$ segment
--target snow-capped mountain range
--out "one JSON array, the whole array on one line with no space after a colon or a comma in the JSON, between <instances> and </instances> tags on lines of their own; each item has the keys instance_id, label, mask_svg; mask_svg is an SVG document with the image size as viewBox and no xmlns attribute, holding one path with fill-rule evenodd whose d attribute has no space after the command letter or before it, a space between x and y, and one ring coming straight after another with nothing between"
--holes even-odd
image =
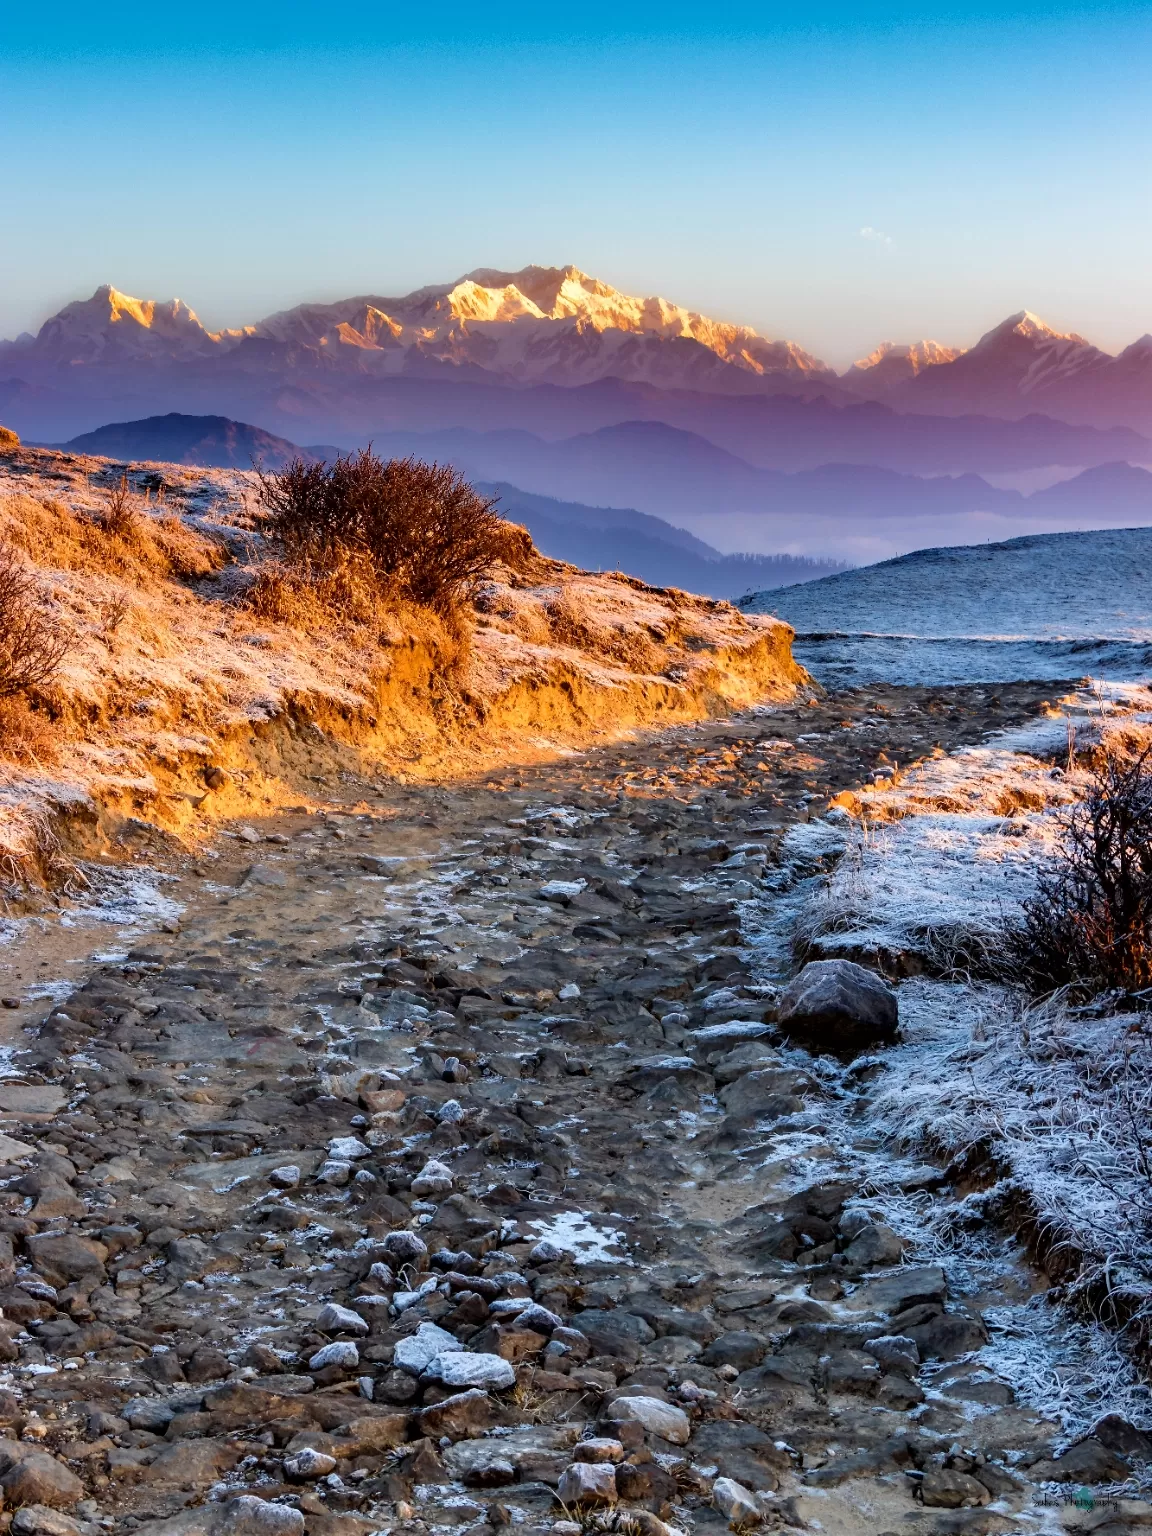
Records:
<instances>
[{"instance_id":1,"label":"snow-capped mountain range","mask_svg":"<svg viewBox=\"0 0 1152 1536\"><path fill-rule=\"evenodd\" d=\"M750 327L721 322L658 297L630 297L575 267L528 267L516 272L480 269L453 283L425 287L400 297L362 296L327 304L303 304L236 330L209 331L182 301L137 300L107 285L48 319L37 333L0 343L0 410L11 400L47 399L45 389L90 394L99 377L122 393L144 383L180 409L179 388L232 388L227 409L236 411L235 389L267 390L341 390L362 400L373 382L419 378L522 389L548 385L566 390L612 381L647 389L732 397L789 395L844 406L864 400L883 402L899 412L948 416L975 413L1013 419L1039 414L1090 426L1152 428L1152 336L1145 336L1114 357L1078 335L1057 332L1026 310L1007 318L966 351L928 339L902 345L886 341L840 376L795 342L764 337Z\"/></svg>"},{"instance_id":2,"label":"snow-capped mountain range","mask_svg":"<svg viewBox=\"0 0 1152 1536\"><path fill-rule=\"evenodd\" d=\"M0 346L0 358L10 364L25 359L56 365L116 363L147 359L194 361L230 353L256 367L277 357L386 373L399 372L416 360L465 365L515 381L573 385L614 377L672 387L754 388L756 379L773 375L816 376L834 381L834 373L793 343L766 339L750 328L718 322L658 298L632 298L574 268L526 268L517 273L479 270L453 284L430 286L401 297L362 296L327 304L303 304L238 330L208 331L182 301L140 301L104 285L90 299L71 303L31 335Z\"/></svg>"}]
</instances>

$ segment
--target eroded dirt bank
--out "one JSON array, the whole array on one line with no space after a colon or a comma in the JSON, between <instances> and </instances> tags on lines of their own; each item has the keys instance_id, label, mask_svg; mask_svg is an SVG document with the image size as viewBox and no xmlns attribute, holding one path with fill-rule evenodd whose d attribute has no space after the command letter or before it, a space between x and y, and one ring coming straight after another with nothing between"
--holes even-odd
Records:
<instances>
[{"instance_id":1,"label":"eroded dirt bank","mask_svg":"<svg viewBox=\"0 0 1152 1536\"><path fill-rule=\"evenodd\" d=\"M884 690L750 713L446 787L348 780L319 812L256 820L175 869L182 920L95 965L75 966L76 988L54 1005L31 998L52 941L8 945L0 978L21 1052L0 1092L4 1131L0 1230L13 1244L1 1281L0 1484L19 1536L95 1536L100 1529L328 1536L507 1526L572 1535L579 1496L624 1508L639 1531L745 1528L846 1533L1124 1531L1152 1517L1148 1506L1105 1495L1135 1488L1148 1442L1115 1420L1086 1439L1085 1409L1061 1419L1005 1346L1006 1318L1046 1283L1003 1238L994 1280L965 1283L917 1244L916 1203L961 1198L941 1166L908 1164L862 1129L871 1076L792 1049L773 1026L789 955L747 941L806 874L781 865L783 835L869 776L1044 711L1051 687Z\"/></svg>"},{"instance_id":2,"label":"eroded dirt bank","mask_svg":"<svg viewBox=\"0 0 1152 1536\"><path fill-rule=\"evenodd\" d=\"M17 901L20 885L66 886L70 860L110 852L121 858L167 841L194 847L224 820L306 803L348 774L380 773L401 779L468 778L486 766L552 757L558 748L603 742L630 728L718 717L760 701L790 699L807 678L791 657L789 627L768 616L746 617L727 603L653 587L620 574L592 574L534 554L513 571L498 565L451 619L383 596L363 612L295 604L268 614L253 597L254 584L269 568L252 473L121 463L42 450L0 450L0 547L11 546L28 567L66 654L57 672L32 691L32 712L0 712L0 900ZM110 497L128 492L127 512L112 518Z\"/></svg>"}]
</instances>

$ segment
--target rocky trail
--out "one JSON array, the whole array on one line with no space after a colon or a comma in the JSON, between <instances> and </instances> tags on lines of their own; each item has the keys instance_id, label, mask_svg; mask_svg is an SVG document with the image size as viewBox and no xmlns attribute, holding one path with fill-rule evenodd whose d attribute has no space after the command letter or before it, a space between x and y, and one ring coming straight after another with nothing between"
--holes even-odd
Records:
<instances>
[{"instance_id":1,"label":"rocky trail","mask_svg":"<svg viewBox=\"0 0 1152 1536\"><path fill-rule=\"evenodd\" d=\"M327 807L243 826L169 874L181 921L85 965L43 929L2 952L11 1071L0 1083L0 1524L21 1535L344 1536L448 1527L580 1535L582 1529L860 1533L1117 1533L1152 1524L1138 1491L1149 1442L1102 1401L1094 1435L1029 1391L1048 1348L1083 1419L1093 1396L1058 1350L1072 1324L1003 1341L1046 1286L1004 1233L984 1241L994 1265L939 1253L940 1209L966 1192L959 1172L907 1159L869 1134L867 1104L891 1034L890 993L853 967L832 974L844 1005L831 1015L792 983L786 916L797 885L819 871L794 855L811 811L887 767L958 746L1043 709L1043 689L872 689L681 729L456 787L348 781ZM823 1035L832 1017L857 1021L852 1038ZM74 984L36 1002L69 969Z\"/></svg>"}]
</instances>

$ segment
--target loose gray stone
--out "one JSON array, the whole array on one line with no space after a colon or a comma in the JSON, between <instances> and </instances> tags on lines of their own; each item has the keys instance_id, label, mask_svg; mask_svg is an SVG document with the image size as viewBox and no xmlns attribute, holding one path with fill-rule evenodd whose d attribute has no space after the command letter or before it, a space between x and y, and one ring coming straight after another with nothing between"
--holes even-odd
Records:
<instances>
[{"instance_id":1,"label":"loose gray stone","mask_svg":"<svg viewBox=\"0 0 1152 1536\"><path fill-rule=\"evenodd\" d=\"M754 1494L738 1482L728 1477L716 1478L712 1491L714 1507L720 1511L734 1527L758 1521L762 1518L762 1512Z\"/></svg>"},{"instance_id":2,"label":"loose gray stone","mask_svg":"<svg viewBox=\"0 0 1152 1536\"><path fill-rule=\"evenodd\" d=\"M851 1265L869 1268L892 1265L899 1261L908 1243L884 1223L871 1223L861 1229L851 1242L845 1252L845 1257Z\"/></svg>"},{"instance_id":3,"label":"loose gray stone","mask_svg":"<svg viewBox=\"0 0 1152 1536\"><path fill-rule=\"evenodd\" d=\"M336 1341L321 1348L309 1360L309 1370L319 1370L332 1365L350 1368L359 1365L359 1353L355 1343L348 1341Z\"/></svg>"},{"instance_id":4,"label":"loose gray stone","mask_svg":"<svg viewBox=\"0 0 1152 1536\"><path fill-rule=\"evenodd\" d=\"M420 1268L427 1268L425 1261L428 1255L427 1245L416 1233L400 1230L388 1233L382 1241L381 1247L392 1264L414 1263Z\"/></svg>"},{"instance_id":5,"label":"loose gray stone","mask_svg":"<svg viewBox=\"0 0 1152 1536\"><path fill-rule=\"evenodd\" d=\"M885 1335L867 1341L863 1346L865 1351L872 1356L885 1371L896 1371L906 1374L911 1374L920 1362L919 1352L915 1341L903 1335Z\"/></svg>"},{"instance_id":6,"label":"loose gray stone","mask_svg":"<svg viewBox=\"0 0 1152 1536\"><path fill-rule=\"evenodd\" d=\"M557 1489L558 1497L565 1506L607 1505L614 1504L618 1497L617 1493L615 1469L611 1464L579 1461L569 1466L562 1475Z\"/></svg>"},{"instance_id":7,"label":"loose gray stone","mask_svg":"<svg viewBox=\"0 0 1152 1536\"><path fill-rule=\"evenodd\" d=\"M359 1314L349 1308L333 1303L328 1303L321 1308L316 1320L316 1325L320 1331L329 1333L350 1332L362 1335L369 1333L369 1325Z\"/></svg>"},{"instance_id":8,"label":"loose gray stone","mask_svg":"<svg viewBox=\"0 0 1152 1536\"><path fill-rule=\"evenodd\" d=\"M463 1346L448 1332L431 1323L421 1323L415 1334L397 1341L393 1355L393 1365L414 1375L420 1375L436 1357L449 1352L462 1350Z\"/></svg>"},{"instance_id":9,"label":"loose gray stone","mask_svg":"<svg viewBox=\"0 0 1152 1536\"><path fill-rule=\"evenodd\" d=\"M310 1447L305 1447L284 1460L284 1470L289 1477L300 1480L309 1480L328 1475L336 1468L336 1459L332 1456Z\"/></svg>"},{"instance_id":10,"label":"loose gray stone","mask_svg":"<svg viewBox=\"0 0 1152 1536\"><path fill-rule=\"evenodd\" d=\"M638 1422L648 1432L674 1444L683 1445L689 1441L691 1426L687 1414L682 1410L657 1398L642 1395L628 1396L615 1397L604 1412L613 1419Z\"/></svg>"},{"instance_id":11,"label":"loose gray stone","mask_svg":"<svg viewBox=\"0 0 1152 1536\"><path fill-rule=\"evenodd\" d=\"M451 1169L444 1162L431 1158L419 1172L412 1183L412 1193L418 1197L447 1194L452 1190L454 1181Z\"/></svg>"},{"instance_id":12,"label":"loose gray stone","mask_svg":"<svg viewBox=\"0 0 1152 1536\"><path fill-rule=\"evenodd\" d=\"M124 1418L133 1429L163 1434L174 1416L174 1408L167 1402L158 1398L137 1398L129 1401L121 1411Z\"/></svg>"},{"instance_id":13,"label":"loose gray stone","mask_svg":"<svg viewBox=\"0 0 1152 1536\"><path fill-rule=\"evenodd\" d=\"M457 1343L453 1350L436 1355L426 1368L424 1374L428 1377L441 1381L444 1386L457 1389L472 1388L485 1388L498 1389L515 1385L516 1371L510 1362L495 1354L466 1352Z\"/></svg>"}]
</instances>

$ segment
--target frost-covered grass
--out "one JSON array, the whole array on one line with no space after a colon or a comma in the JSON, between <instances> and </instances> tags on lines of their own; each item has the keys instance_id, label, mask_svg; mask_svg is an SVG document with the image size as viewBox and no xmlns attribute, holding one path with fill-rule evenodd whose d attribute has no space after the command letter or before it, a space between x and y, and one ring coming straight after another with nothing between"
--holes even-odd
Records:
<instances>
[{"instance_id":1,"label":"frost-covered grass","mask_svg":"<svg viewBox=\"0 0 1152 1536\"><path fill-rule=\"evenodd\" d=\"M1074 798L1076 776L1042 758L1001 748L978 748L928 760L889 782L841 797L839 826L845 852L825 884L810 898L796 926L796 943L801 952L822 956L839 955L876 964L896 974L963 969L995 974L1001 964L1006 929L1019 921L1022 902L1034 892L1037 867L1054 849L1058 829L1050 812Z\"/></svg>"},{"instance_id":2,"label":"frost-covered grass","mask_svg":"<svg viewBox=\"0 0 1152 1536\"><path fill-rule=\"evenodd\" d=\"M801 951L816 956L842 955L900 973L925 968L940 972L967 969L985 973L998 971L1003 961L1006 925L1018 922L1021 904L1034 890L1037 857L1051 847L1050 828L1040 816L1021 819L937 814L906 818L898 824L856 829L834 874L809 902L797 925L796 941Z\"/></svg>"},{"instance_id":3,"label":"frost-covered grass","mask_svg":"<svg viewBox=\"0 0 1152 1536\"><path fill-rule=\"evenodd\" d=\"M1035 893L1038 870L1055 854L1062 838L1060 815L1081 796L1089 780L1071 753L1148 733L1147 694L1142 688L1123 700L1102 701L1093 694L1067 699L1065 713L1037 720L986 745L932 758L892 778L840 796L824 835L845 849L829 878L807 900L794 929L798 950L813 955L838 955L877 964L894 974L961 971L998 976L1009 961L1004 939L1022 920L1022 903ZM803 865L807 848L785 846L785 859Z\"/></svg>"},{"instance_id":4,"label":"frost-covered grass","mask_svg":"<svg viewBox=\"0 0 1152 1536\"><path fill-rule=\"evenodd\" d=\"M1006 1227L1024 1235L1058 1287L1055 1294L1085 1315L1126 1330L1144 1355L1152 1351L1152 1012L1120 1011L1106 997L1090 1008L1074 1008L1063 995L1039 1003L1006 981L1004 937L1059 841L1059 815L1083 790L1083 772L1043 756L1067 736L1047 721L1028 739L928 761L895 783L863 790L836 824L846 851L824 881L806 880L793 934L800 951L845 954L904 974L927 973L899 985L903 1042L883 1055L883 1072L869 1086L861 1109L869 1134L909 1156L939 1158L979 1187L959 1202L890 1194L891 1213L903 1230L918 1230L921 1254L976 1253ZM1146 736L1143 695L1093 727L1098 741ZM972 980L978 970L1001 976L1002 985Z\"/></svg>"},{"instance_id":5,"label":"frost-covered grass","mask_svg":"<svg viewBox=\"0 0 1152 1536\"><path fill-rule=\"evenodd\" d=\"M107 460L18 448L0 461L0 541L13 545L70 643L61 667L33 702L48 743L41 749L0 720L0 887L59 882L68 873L58 830L68 820L113 839L123 832L196 846L219 820L299 802L312 785L349 771L472 776L488 765L535 758L651 724L694 719L793 694L805 679L790 657L788 627L766 616L748 618L722 603L539 559L527 573L496 569L477 595L474 618L452 630L427 609L406 600L371 606L364 614L288 605L278 618L253 607L252 580L269 569L268 548L253 510L257 479L247 472L136 464L128 475ZM134 504L113 516L109 501L132 486Z\"/></svg>"},{"instance_id":6,"label":"frost-covered grass","mask_svg":"<svg viewBox=\"0 0 1152 1536\"><path fill-rule=\"evenodd\" d=\"M917 979L899 989L905 1042L888 1060L889 1069L872 1095L867 1118L871 1127L906 1150L932 1153L975 1175L983 1187L944 1210L951 1229L936 1236L950 1243L965 1229L1003 1220L1025 1232L1067 1300L1110 1323L1133 1329L1142 1346L1152 1335L1152 1015L1069 1009L1061 998L1034 1007L1010 989Z\"/></svg>"}]
</instances>

